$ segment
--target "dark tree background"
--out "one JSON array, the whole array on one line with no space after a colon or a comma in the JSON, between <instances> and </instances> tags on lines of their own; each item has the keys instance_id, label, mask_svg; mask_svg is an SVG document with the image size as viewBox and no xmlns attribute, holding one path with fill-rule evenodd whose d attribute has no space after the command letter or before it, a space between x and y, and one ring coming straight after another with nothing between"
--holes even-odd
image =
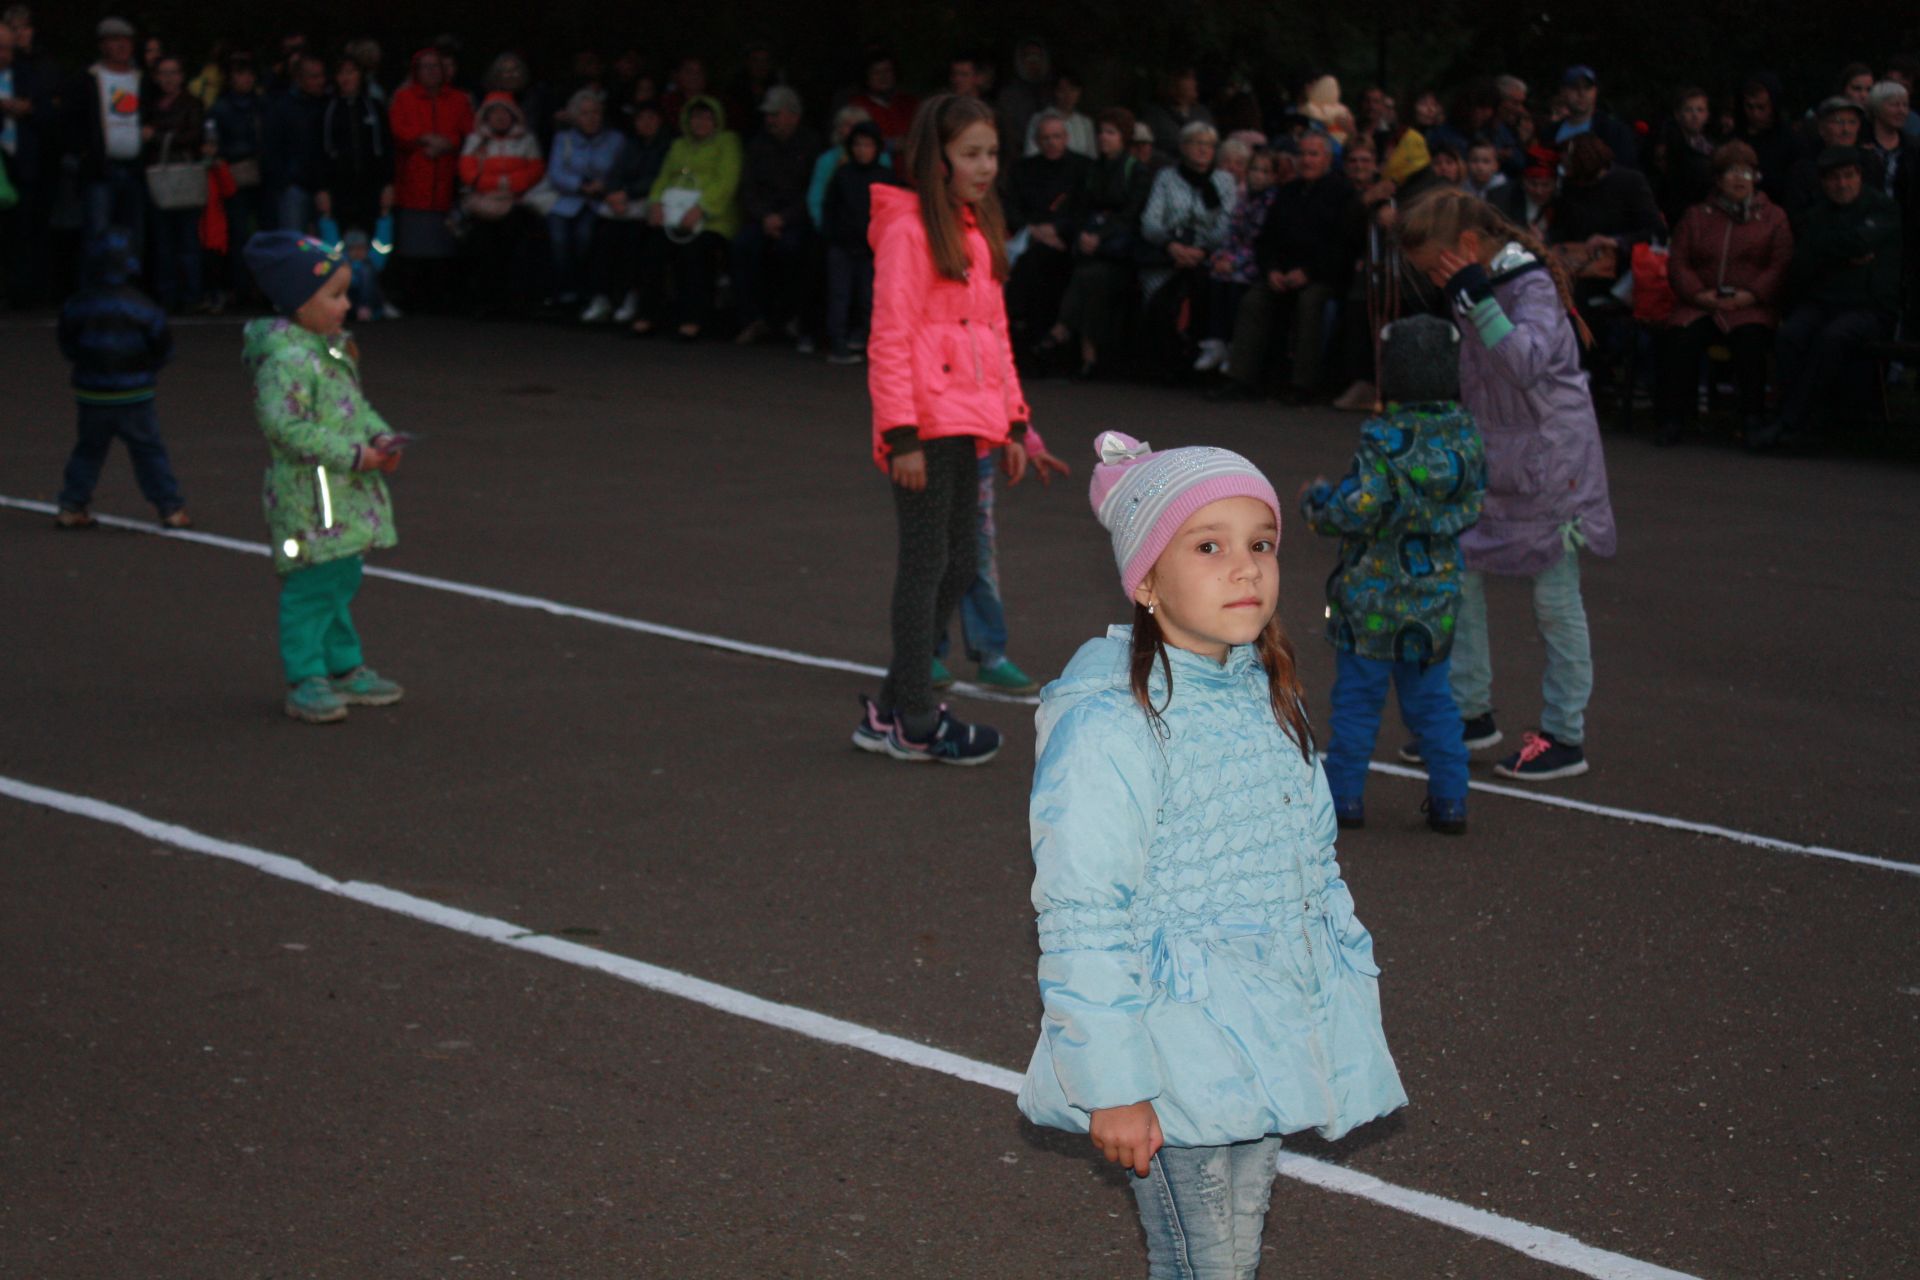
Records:
<instances>
[{"instance_id":1,"label":"dark tree background","mask_svg":"<svg viewBox=\"0 0 1920 1280\"><path fill-rule=\"evenodd\" d=\"M1138 101L1172 62L1189 61L1201 67L1209 90L1228 77L1244 78L1266 93L1291 90L1308 72L1333 71L1353 101L1362 85L1380 80L1404 102L1418 86L1454 86L1476 76L1511 70L1544 95L1569 63L1589 63L1600 72L1603 96L1618 112L1661 114L1672 89L1693 82L1726 95L1754 68L1772 68L1788 82L1790 103L1803 110L1830 92L1838 67L1857 58L1881 67L1888 54L1920 47L1920 5L1886 3L1757 3L1752 0L1271 0L1165 0L1160 4L1071 0L1023 6L966 0L907 5L894 0L691 0L676 4L580 0L462 0L458 3L394 3L389 0L333 0L319 8L262 5L256 0L135 0L119 11L194 61L220 41L265 50L283 30L301 27L323 51L364 33L383 41L396 83L410 50L447 31L464 40L463 79L476 76L493 53L512 46L529 54L545 77L563 76L572 50L636 48L657 68L684 50L705 54L722 84L752 38L771 41L794 82L821 104L834 88L857 76L860 50L874 42L898 52L912 88L940 82L945 58L955 51L976 51L994 60L1006 76L1016 40L1038 35L1088 81L1090 102ZM41 37L73 66L90 52L91 11L41 4Z\"/></svg>"}]
</instances>

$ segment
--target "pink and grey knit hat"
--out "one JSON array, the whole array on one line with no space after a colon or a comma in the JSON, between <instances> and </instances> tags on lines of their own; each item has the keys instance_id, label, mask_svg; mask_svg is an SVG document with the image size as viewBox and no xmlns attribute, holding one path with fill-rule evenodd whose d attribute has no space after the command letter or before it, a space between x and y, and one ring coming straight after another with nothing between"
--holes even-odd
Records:
<instances>
[{"instance_id":1,"label":"pink and grey knit hat","mask_svg":"<svg viewBox=\"0 0 1920 1280\"><path fill-rule=\"evenodd\" d=\"M1282 519L1277 494L1268 479L1242 455L1218 447L1196 446L1154 452L1149 445L1116 431L1107 431L1095 440L1100 459L1094 470L1089 498L1100 523L1110 532L1125 595L1130 599L1183 523L1202 507L1228 497L1249 497L1264 502L1273 510L1277 527Z\"/></svg>"}]
</instances>

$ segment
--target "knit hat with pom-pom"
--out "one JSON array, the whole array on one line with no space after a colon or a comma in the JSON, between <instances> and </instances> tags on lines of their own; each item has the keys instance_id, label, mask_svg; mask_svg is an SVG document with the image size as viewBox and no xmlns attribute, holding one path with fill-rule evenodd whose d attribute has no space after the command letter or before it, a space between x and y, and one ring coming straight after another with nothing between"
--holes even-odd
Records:
<instances>
[{"instance_id":1,"label":"knit hat with pom-pom","mask_svg":"<svg viewBox=\"0 0 1920 1280\"><path fill-rule=\"evenodd\" d=\"M1282 518L1277 494L1268 479L1246 458L1229 450L1201 445L1154 452L1148 444L1117 431L1106 431L1095 441L1100 460L1093 471L1090 502L1102 526L1109 531L1125 594L1130 600L1184 522L1207 504L1230 497L1250 497L1272 508L1277 529Z\"/></svg>"}]
</instances>

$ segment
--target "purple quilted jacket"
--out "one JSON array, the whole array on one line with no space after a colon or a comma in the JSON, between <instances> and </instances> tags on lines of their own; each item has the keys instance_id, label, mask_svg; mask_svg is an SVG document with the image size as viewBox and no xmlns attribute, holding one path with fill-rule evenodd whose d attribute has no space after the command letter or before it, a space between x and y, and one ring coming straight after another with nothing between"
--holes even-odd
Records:
<instances>
[{"instance_id":1,"label":"purple quilted jacket","mask_svg":"<svg viewBox=\"0 0 1920 1280\"><path fill-rule=\"evenodd\" d=\"M1466 568L1493 574L1533 576L1553 567L1571 541L1605 557L1616 550L1615 528L1599 431L1576 336L1548 269L1512 246L1494 262L1494 296L1514 328L1488 349L1470 324L1464 326L1461 344L1461 400L1479 424L1485 446L1488 480L1481 519L1458 539Z\"/></svg>"}]
</instances>

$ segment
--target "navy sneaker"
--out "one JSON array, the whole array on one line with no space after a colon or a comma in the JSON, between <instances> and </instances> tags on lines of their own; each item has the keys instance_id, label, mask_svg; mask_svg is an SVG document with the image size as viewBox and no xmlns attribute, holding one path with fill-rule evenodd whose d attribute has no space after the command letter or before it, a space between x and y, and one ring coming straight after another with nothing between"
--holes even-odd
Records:
<instances>
[{"instance_id":1,"label":"navy sneaker","mask_svg":"<svg viewBox=\"0 0 1920 1280\"><path fill-rule=\"evenodd\" d=\"M883 750L895 759L911 762L933 761L964 766L980 765L990 761L998 752L1002 741L998 730L985 725L971 725L958 720L942 704L936 727L928 740L919 743L906 737L901 722L896 718L884 741Z\"/></svg>"},{"instance_id":2,"label":"navy sneaker","mask_svg":"<svg viewBox=\"0 0 1920 1280\"><path fill-rule=\"evenodd\" d=\"M876 753L886 753L886 741L895 726L892 715L881 708L871 699L861 694L860 700L863 707L863 719L854 731L852 739L853 745L860 750Z\"/></svg>"},{"instance_id":3,"label":"navy sneaker","mask_svg":"<svg viewBox=\"0 0 1920 1280\"><path fill-rule=\"evenodd\" d=\"M1503 735L1496 725L1493 713L1489 712L1465 721L1463 725L1463 744L1468 751L1479 750L1496 745L1503 740ZM1417 741L1403 745L1398 752L1400 760L1410 764L1423 764L1424 760Z\"/></svg>"},{"instance_id":4,"label":"navy sneaker","mask_svg":"<svg viewBox=\"0 0 1920 1280\"><path fill-rule=\"evenodd\" d=\"M1559 779L1586 774L1589 768L1581 745L1559 743L1550 734L1529 732L1523 736L1521 749L1494 766L1498 775L1519 780L1538 781Z\"/></svg>"},{"instance_id":5,"label":"navy sneaker","mask_svg":"<svg viewBox=\"0 0 1920 1280\"><path fill-rule=\"evenodd\" d=\"M1362 829L1365 825L1364 798L1358 797L1346 798L1334 797L1334 806L1339 829Z\"/></svg>"},{"instance_id":6,"label":"navy sneaker","mask_svg":"<svg viewBox=\"0 0 1920 1280\"><path fill-rule=\"evenodd\" d=\"M1433 831L1447 835L1464 835L1467 829L1467 806L1465 798L1447 799L1429 796L1422 806L1428 826Z\"/></svg>"}]
</instances>

